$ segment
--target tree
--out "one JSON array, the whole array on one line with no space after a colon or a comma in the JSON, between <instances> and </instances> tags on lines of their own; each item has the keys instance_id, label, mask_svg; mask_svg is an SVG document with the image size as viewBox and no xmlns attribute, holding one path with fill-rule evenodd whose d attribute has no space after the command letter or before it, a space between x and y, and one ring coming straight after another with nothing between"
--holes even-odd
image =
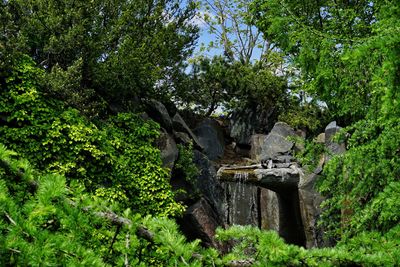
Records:
<instances>
[{"instance_id":1,"label":"tree","mask_svg":"<svg viewBox=\"0 0 400 267\"><path fill-rule=\"evenodd\" d=\"M182 5L180 0L155 1L145 0L136 1L120 0L71 1L44 0L12 0L2 2L2 9L8 12L1 15L7 23L3 25L1 42L0 47L20 47L20 52L28 54L49 73L54 72L68 71L70 67L79 65L80 76L71 82L78 83L81 91L92 90L108 101L121 104L157 94L163 96L164 92L160 91L156 85L161 82L172 84L175 74L183 71L185 64L185 60L190 54L197 36L197 29L191 22L195 12L194 5L190 0L186 5Z\"/></svg>"},{"instance_id":2,"label":"tree","mask_svg":"<svg viewBox=\"0 0 400 267\"><path fill-rule=\"evenodd\" d=\"M206 23L209 32L215 37L215 41L211 41L208 48L222 48L226 58L231 61L239 61L243 64L248 64L256 57L261 61L265 61L268 53L272 48L270 43L265 38L263 34L254 24L253 15L250 11L250 3L253 1L245 0L236 0L232 1L224 0L202 0L200 3L201 9L200 18Z\"/></svg>"},{"instance_id":3,"label":"tree","mask_svg":"<svg viewBox=\"0 0 400 267\"><path fill-rule=\"evenodd\" d=\"M376 12L379 8L379 3L368 1L289 1L259 0L254 6L254 11L258 17L257 26L281 49L285 52L286 56L292 59L293 64L300 69L300 79L305 85L303 89L309 96L323 101L327 104L328 108L337 118L341 117L346 124L364 117L369 108L373 108L373 98L370 94L374 89L371 85L374 70L372 62L379 62L380 58L358 58L357 63L349 61L345 54L365 42L368 38L373 36L373 28L377 19Z\"/></svg>"},{"instance_id":4,"label":"tree","mask_svg":"<svg viewBox=\"0 0 400 267\"><path fill-rule=\"evenodd\" d=\"M399 81L400 65L400 31L400 4L396 1L290 1L261 0L256 2L258 18L257 25L272 37L272 41L276 43L289 55L293 57L293 61L300 69L300 74L304 82L303 88L315 99L325 101L329 110L343 125L347 125L347 135L342 134L336 137L346 141L348 150L344 155L335 157L324 168L325 176L320 183L320 190L328 199L323 203L324 211L322 221L332 236L338 240L361 234L364 231L390 232L399 222L396 197L398 193L394 189L398 184L400 175L399 146L400 85ZM380 204L385 197L390 208L384 210Z\"/></svg>"},{"instance_id":5,"label":"tree","mask_svg":"<svg viewBox=\"0 0 400 267\"><path fill-rule=\"evenodd\" d=\"M210 115L219 107L228 112L250 108L261 115L264 113L271 115L276 118L287 99L287 91L286 82L284 77L275 75L274 68L269 68L265 66L260 62L252 64L243 64L238 61L231 62L229 59L221 56L216 56L212 58L201 57L196 60L192 65L191 71L186 78L186 82L184 87L180 89L180 96L175 99L184 106L191 108L206 116Z\"/></svg>"}]
</instances>

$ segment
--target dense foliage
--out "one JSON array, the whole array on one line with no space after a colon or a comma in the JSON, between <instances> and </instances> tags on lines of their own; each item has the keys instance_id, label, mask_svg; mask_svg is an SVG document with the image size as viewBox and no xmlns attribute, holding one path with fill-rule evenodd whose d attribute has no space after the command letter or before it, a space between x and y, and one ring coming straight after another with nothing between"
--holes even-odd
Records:
<instances>
[{"instance_id":1,"label":"dense foliage","mask_svg":"<svg viewBox=\"0 0 400 267\"><path fill-rule=\"evenodd\" d=\"M211 58L197 57L188 72L186 65L199 31L194 23L196 6L192 1L168 0L163 1L93 0L3 0L0 4L0 265L28 266L32 265L147 266L231 266L247 263L258 266L400 266L400 21L400 3L391 0L373 1L297 1L293 0L205 1L210 8L215 7L217 16L205 19L216 31L222 30L219 41L226 55ZM220 106L232 111L252 111L273 121L278 118L313 135L331 118L335 118L344 128L337 138L346 143L347 153L333 157L325 165L319 189L325 197L320 223L328 236L337 242L336 247L310 250L287 244L274 233L248 227L236 227L218 231L217 236L229 248L226 254L200 247L199 241L187 242L172 219L182 214L184 206L178 202L170 184L170 175L178 175L194 186L198 170L194 164L192 146L180 146L174 171L163 168L159 151L154 145L161 127L151 120L131 112L141 110L140 100L150 98L171 101L209 117ZM311 166L317 163L321 153L327 153L322 146L306 145L302 162ZM251 56L260 41L268 47L257 62ZM238 34L238 40L229 40L228 34ZM234 24L226 24L226 15ZM250 40L246 45L241 36Z\"/></svg>"},{"instance_id":2,"label":"dense foliage","mask_svg":"<svg viewBox=\"0 0 400 267\"><path fill-rule=\"evenodd\" d=\"M174 221L163 218L142 217L127 209L120 216L110 210L110 202L102 200L93 195L84 193L80 184L66 185L66 178L58 174L45 174L35 169L26 161L0 144L0 205L2 213L0 220L0 250L1 254L0 263L4 265L75 265L108 266L120 265L129 266L224 266L244 262L250 262L255 266L326 266L349 265L378 266L392 266L400 264L400 252L397 248L400 244L400 230L398 225L384 235L374 232L366 233L339 244L336 248L307 250L293 245L288 245L274 232L268 232L249 227L233 227L227 230L218 230L217 237L221 240L235 240L235 247L227 255L219 255L216 250L200 248L198 241L189 242L180 234Z\"/></svg>"},{"instance_id":3,"label":"dense foliage","mask_svg":"<svg viewBox=\"0 0 400 267\"><path fill-rule=\"evenodd\" d=\"M104 121L95 123L86 119L77 110L65 107L62 102L45 97L41 91L38 80L43 74L28 57L23 57L16 66L13 72L6 80L5 87L1 92L0 103L0 113L4 117L0 133L5 144L25 157L37 168L45 172L55 172L65 175L69 181L76 180L83 182L88 190L94 192L99 196L117 201L125 207L129 207L142 214L177 215L183 211L183 207L175 202L169 183L169 172L161 167L160 152L152 145L159 134L159 126L152 121L145 121L138 116L130 113L121 113Z\"/></svg>"},{"instance_id":4,"label":"dense foliage","mask_svg":"<svg viewBox=\"0 0 400 267\"><path fill-rule=\"evenodd\" d=\"M24 53L30 56L48 72L48 79L56 79L62 76L72 79L64 79L63 93L54 95L71 102L71 98L78 98L75 107L86 109L95 102L102 102L101 98L128 109L133 109L132 104L142 97L157 95L166 96L168 92L156 84L170 85L184 71L184 61L190 54L197 35L197 28L191 21L195 13L193 1L188 1L184 6L180 0L155 1L99 0L92 1L80 0L67 0L63 1L51 0L13 1L0 1L1 20L0 59L4 67L9 67L6 62L12 61L15 54ZM96 116L102 110L90 109L88 113ZM51 87L47 89L52 93L59 88Z\"/></svg>"},{"instance_id":5,"label":"dense foliage","mask_svg":"<svg viewBox=\"0 0 400 267\"><path fill-rule=\"evenodd\" d=\"M179 96L177 99L184 107L193 107L194 110L205 116L210 116L217 108L221 108L226 111L242 110L248 108L254 109L260 113L272 113L276 117L283 111L283 107L288 104L287 83L284 77L277 76L275 73L278 67L273 64L267 66L260 62L244 64L238 61L230 61L226 58L221 56L216 56L212 58L202 57L198 58L193 62L191 71L186 79L185 87L181 89Z\"/></svg>"},{"instance_id":6,"label":"dense foliage","mask_svg":"<svg viewBox=\"0 0 400 267\"><path fill-rule=\"evenodd\" d=\"M261 0L254 3L259 17L258 24L265 32L287 55L299 70L303 84L302 89L315 99L324 101L328 111L336 117L342 125L348 126L340 138L346 141L348 151L343 155L333 158L325 168L325 178L321 181L320 190L328 198L323 205L325 210L322 221L332 236L338 240L368 231L388 232L400 222L397 203L400 196L397 189L399 184L399 125L400 121L399 46L400 4L396 1L324 1L310 2Z\"/></svg>"},{"instance_id":7,"label":"dense foliage","mask_svg":"<svg viewBox=\"0 0 400 267\"><path fill-rule=\"evenodd\" d=\"M66 178L58 174L46 174L32 168L28 162L0 144L0 206L1 210L0 223L0 265L5 266L31 266L35 265L58 266L70 265L75 266L172 266L178 264L197 266L203 261L206 266L209 259L208 255L214 255L215 251L202 249L197 241L190 243L180 234L174 221L162 218L141 217L128 209L123 212L123 218L109 210L110 202L102 200L92 195L84 193L78 184L67 186ZM138 234L138 228L145 231L150 231L154 235L154 239ZM202 258L192 258L193 253L202 254Z\"/></svg>"}]
</instances>

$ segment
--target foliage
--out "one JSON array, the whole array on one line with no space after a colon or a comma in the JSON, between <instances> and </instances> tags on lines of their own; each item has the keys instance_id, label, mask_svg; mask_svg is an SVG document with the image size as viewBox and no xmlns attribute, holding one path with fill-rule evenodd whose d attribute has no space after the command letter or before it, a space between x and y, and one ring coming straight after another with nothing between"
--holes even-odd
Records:
<instances>
[{"instance_id":1,"label":"foliage","mask_svg":"<svg viewBox=\"0 0 400 267\"><path fill-rule=\"evenodd\" d=\"M181 0L154 1L102 0L87 1L83 0L67 0L63 1L49 0L12 0L1 2L1 26L0 53L2 63L12 62L14 55L27 54L49 73L50 85L49 91L60 90L55 84L62 82L65 87L61 97L76 107L82 107L91 114L96 113L91 106L102 105L103 98L128 108L129 101L136 103L138 98L157 95L165 96L166 92L155 86L159 83L171 84L174 78L184 71L185 60L191 53L193 44L197 37L197 28L191 22L195 12L192 0L181 6ZM79 89L73 82L79 78Z\"/></svg>"},{"instance_id":2,"label":"foliage","mask_svg":"<svg viewBox=\"0 0 400 267\"><path fill-rule=\"evenodd\" d=\"M196 177L197 178L199 174L199 170L195 163L194 162L193 145L194 144L190 143L189 144L185 146L181 144L178 144L179 154L178 158L175 163L174 170L175 175L178 177L182 178L190 184L195 191L194 193L197 194L199 193L197 187L196 189L197 183Z\"/></svg>"},{"instance_id":3,"label":"foliage","mask_svg":"<svg viewBox=\"0 0 400 267\"><path fill-rule=\"evenodd\" d=\"M47 74L44 80L47 96L53 98L61 100L66 105L77 109L87 116L92 117L98 117L105 113L106 104L104 100L96 94L95 90L82 87L83 77L82 75L83 61L81 57L64 71L57 63L52 69L51 72Z\"/></svg>"},{"instance_id":4,"label":"foliage","mask_svg":"<svg viewBox=\"0 0 400 267\"><path fill-rule=\"evenodd\" d=\"M189 242L178 232L177 225L171 220L164 218L141 217L126 210L123 214L126 224L119 225L99 214L111 213L107 203L82 192L82 186L66 187L66 178L58 174L43 174L32 167L15 153L0 145L0 208L2 215L0 219L0 254L0 265L5 266L13 265L22 266L40 265L59 266L70 265L105 266L126 265L137 266L173 266L180 265L201 266L210 264L216 252L209 250L204 250L199 245L199 241ZM136 235L137 228L143 226L153 233L155 239L150 241ZM205 255L200 258L193 258L194 253Z\"/></svg>"},{"instance_id":5,"label":"foliage","mask_svg":"<svg viewBox=\"0 0 400 267\"><path fill-rule=\"evenodd\" d=\"M305 168L309 171L313 172L324 159L327 154L331 154L331 152L327 150L324 143L320 143L315 140L310 141L306 139L300 138L296 138L294 141L298 144L304 146L304 149L295 152L295 158L299 161L303 168ZM319 166L322 167L322 165ZM334 155L329 155L332 156Z\"/></svg>"},{"instance_id":6,"label":"foliage","mask_svg":"<svg viewBox=\"0 0 400 267\"><path fill-rule=\"evenodd\" d=\"M376 112L381 102L381 90L376 90L380 83L389 80L379 75L381 67L390 67L383 62L388 62L385 54L394 52L383 48L395 43L398 32L396 14L399 5L393 1L359 1L355 2L337 1L324 1L310 2L262 0L255 2L254 9L258 17L257 24L269 38L273 42L289 56L292 62L299 68L304 90L314 98L324 101L334 116L343 118L343 122L347 125L363 117L370 111Z\"/></svg>"},{"instance_id":7,"label":"foliage","mask_svg":"<svg viewBox=\"0 0 400 267\"><path fill-rule=\"evenodd\" d=\"M253 260L252 266L394 266L399 264L399 258L400 250L398 249L399 243L398 237L400 232L399 226L391 229L385 236L375 232L363 233L355 238L349 240L345 243L340 243L334 248L327 248L306 250L301 247L285 244L275 231L265 231L247 226L235 226L225 230L220 230L216 233L221 240L234 240L236 244L232 251L223 257L223 262L226 264L235 260Z\"/></svg>"},{"instance_id":8,"label":"foliage","mask_svg":"<svg viewBox=\"0 0 400 267\"><path fill-rule=\"evenodd\" d=\"M265 67L262 63L248 64L243 64L239 62L230 62L224 58L219 56L210 59L205 57L199 59L193 63L187 86L182 88L185 93L179 94L184 97L179 100L188 107L195 107L198 111L206 116L211 115L219 106L229 110L241 109L250 107L259 109L259 111L279 113L286 102L287 93L285 79L275 74L275 67Z\"/></svg>"},{"instance_id":9,"label":"foliage","mask_svg":"<svg viewBox=\"0 0 400 267\"><path fill-rule=\"evenodd\" d=\"M209 50L214 49L222 49L226 58L231 62L237 61L245 65L250 63L257 56L260 60L267 60L266 55L270 52L270 43L264 37L261 31L253 25L253 15L249 10L251 1L243 0L216 0L206 1L199 1L200 7L199 17L206 25L208 32L214 36L213 40L205 47Z\"/></svg>"},{"instance_id":10,"label":"foliage","mask_svg":"<svg viewBox=\"0 0 400 267\"><path fill-rule=\"evenodd\" d=\"M348 130L354 130L348 142L349 150L342 156L333 158L324 170L326 177L320 185L320 191L330 197L324 204L326 210L323 216L325 223L335 237L342 234L351 236L362 231L371 230L378 231L383 233L399 223L395 201L399 196L397 191L392 188L397 184L400 173L400 164L398 155L400 146L399 139L399 119L395 118L384 123L378 123L371 121L360 121ZM385 201L385 208L380 204L383 196L388 197ZM388 192L391 192L389 197Z\"/></svg>"},{"instance_id":11,"label":"foliage","mask_svg":"<svg viewBox=\"0 0 400 267\"><path fill-rule=\"evenodd\" d=\"M399 73L399 46L400 4L395 1L322 1L312 2L261 0L255 2L255 11L259 17L257 24L286 54L300 70L299 74L303 83L303 89L314 98L325 102L329 110L339 121L342 125L349 126L344 130L351 136L347 141L348 151L343 155L335 157L324 167L324 177L320 185L320 190L327 198L323 205L322 223L334 238L346 240L365 231L376 231L383 234L400 222L396 213L398 209L394 199L399 197L393 186L397 185L399 178L398 150L400 146L398 139L400 106ZM384 197L388 197L387 208L382 202Z\"/></svg>"},{"instance_id":12,"label":"foliage","mask_svg":"<svg viewBox=\"0 0 400 267\"><path fill-rule=\"evenodd\" d=\"M285 122L291 126L295 129L300 129L306 132L307 136L314 136L324 130L323 128L327 123L327 119L328 113L320 106L314 102L308 102L302 103L298 97L293 96L291 100L286 106L285 104L285 109L279 116L279 121Z\"/></svg>"},{"instance_id":13,"label":"foliage","mask_svg":"<svg viewBox=\"0 0 400 267\"><path fill-rule=\"evenodd\" d=\"M84 182L88 190L97 192L98 196L119 200L123 207L129 207L143 214L178 215L183 211L183 206L175 202L169 183L169 173L161 167L160 151L152 145L157 137L159 126L151 121L145 122L137 116L129 113L122 113L96 125L84 117L75 109L63 109L62 103L44 97L40 92L36 77L42 73L29 58L24 57L11 76L7 78L6 90L2 90L0 112L5 118L4 125L0 130L3 140L9 147L25 156L34 166L43 171L60 173L66 176L68 181L79 180Z\"/></svg>"}]
</instances>

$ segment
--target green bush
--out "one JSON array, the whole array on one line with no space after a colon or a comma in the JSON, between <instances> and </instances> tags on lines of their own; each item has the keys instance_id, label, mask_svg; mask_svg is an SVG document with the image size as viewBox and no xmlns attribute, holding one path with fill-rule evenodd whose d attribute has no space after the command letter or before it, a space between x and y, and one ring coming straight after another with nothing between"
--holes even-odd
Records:
<instances>
[{"instance_id":1,"label":"green bush","mask_svg":"<svg viewBox=\"0 0 400 267\"><path fill-rule=\"evenodd\" d=\"M217 234L220 240L230 240L235 242L235 245L231 252L224 256L222 260L227 265L233 261L246 260L252 262L252 266L396 266L400 264L400 249L398 248L400 244L400 227L396 226L384 235L374 232L363 232L355 237L340 243L334 248L311 249L307 250L301 247L286 244L278 235L275 231L265 231L249 226L235 226L226 230L218 229Z\"/></svg>"},{"instance_id":2,"label":"green bush","mask_svg":"<svg viewBox=\"0 0 400 267\"><path fill-rule=\"evenodd\" d=\"M364 231L376 231L384 233L399 223L397 200L400 196L395 187L400 176L400 161L399 157L400 137L400 121L397 117L386 121L363 120L346 129L352 135L347 142L349 150L343 155L335 157L328 163L324 170L324 178L321 182L320 189L323 194L330 197L323 203L325 211L322 215L322 221L332 236L337 238L355 235Z\"/></svg>"},{"instance_id":3,"label":"green bush","mask_svg":"<svg viewBox=\"0 0 400 267\"><path fill-rule=\"evenodd\" d=\"M24 160L17 156L15 152L6 149L4 145L0 144L0 265L5 266L127 266L211 266L213 257L217 254L214 250L204 250L199 245L199 241L187 242L179 232L175 222L166 218L156 218L149 216L143 218L139 215L127 210L120 214L113 213L107 203L90 194L82 192L82 188L76 184L67 187L66 178L58 174L45 174L33 168ZM152 240L136 234L138 227L148 230L153 236ZM126 223L120 224L112 220L117 216ZM113 216L104 216L100 214L108 214ZM196 258L192 255L203 255Z\"/></svg>"},{"instance_id":4,"label":"green bush","mask_svg":"<svg viewBox=\"0 0 400 267\"><path fill-rule=\"evenodd\" d=\"M66 176L68 184L75 179L84 182L86 189L96 193L100 197L114 200L120 203L122 207L129 207L143 214L171 215L176 216L183 211L184 207L174 201L174 195L169 184L169 174L161 165L160 152L153 144L158 135L159 126L151 121L145 121L134 114L124 113L110 118L106 121L94 123L83 116L76 110L71 108L65 108L62 103L45 97L40 90L39 77L43 74L28 57L23 57L19 64L15 66L15 70L7 79L6 88L0 94L0 114L4 114L5 118L4 126L0 128L0 133L6 145L25 157L39 170L51 173L56 172Z\"/></svg>"}]
</instances>

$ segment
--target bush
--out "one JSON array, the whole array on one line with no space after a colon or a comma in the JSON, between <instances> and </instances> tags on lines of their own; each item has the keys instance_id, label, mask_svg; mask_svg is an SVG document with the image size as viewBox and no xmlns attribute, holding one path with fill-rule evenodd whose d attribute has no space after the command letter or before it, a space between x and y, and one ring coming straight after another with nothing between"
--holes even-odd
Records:
<instances>
[{"instance_id":1,"label":"bush","mask_svg":"<svg viewBox=\"0 0 400 267\"><path fill-rule=\"evenodd\" d=\"M121 215L112 212L111 208L106 202L102 201L90 194L83 193L81 187L76 185L67 186L65 177L58 174L45 174L33 168L24 160L0 143L0 208L1 212L0 221L0 266L33 266L37 265L54 266L179 266L185 265L196 266L210 266L213 258L217 253L212 250L204 250L199 245L199 241L187 242L179 232L176 223L166 218L143 217L128 210ZM138 227L152 234L152 238L145 239L141 234L136 235ZM196 258L192 255L204 255ZM118 220L126 222L120 224Z\"/></svg>"},{"instance_id":2,"label":"bush","mask_svg":"<svg viewBox=\"0 0 400 267\"><path fill-rule=\"evenodd\" d=\"M7 80L7 88L0 93L0 113L6 117L5 125L0 128L0 132L6 145L25 157L37 168L42 171L51 173L56 172L66 176L68 184L75 179L84 182L86 189L92 192L97 192L97 196L117 200L124 208L129 207L143 214L151 214L176 216L183 211L184 207L174 201L174 195L169 184L169 173L161 167L160 151L152 145L158 135L159 126L151 121L145 121L133 114L128 113L120 114L103 122L94 123L81 115L77 110L70 108L64 108L60 102L44 97L40 90L40 85L37 80L42 73L29 58L24 57Z\"/></svg>"}]
</instances>

